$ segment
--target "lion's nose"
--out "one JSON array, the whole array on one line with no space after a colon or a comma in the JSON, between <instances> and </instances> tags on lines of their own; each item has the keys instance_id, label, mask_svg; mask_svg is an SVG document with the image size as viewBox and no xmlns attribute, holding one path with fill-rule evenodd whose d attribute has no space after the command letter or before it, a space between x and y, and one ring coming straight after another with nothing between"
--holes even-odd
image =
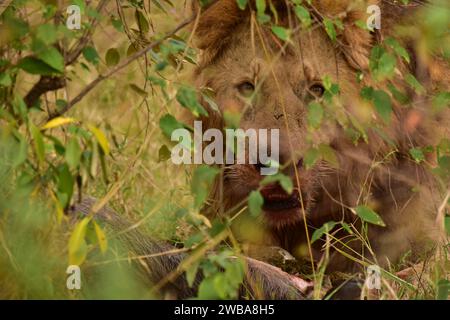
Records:
<instances>
[{"instance_id":1,"label":"lion's nose","mask_svg":"<svg viewBox=\"0 0 450 320\"><path fill-rule=\"evenodd\" d=\"M275 112L273 115L275 119L275 120L279 120L283 117L283 113L279 112Z\"/></svg>"},{"instance_id":2,"label":"lion's nose","mask_svg":"<svg viewBox=\"0 0 450 320\"><path fill-rule=\"evenodd\" d=\"M283 170L284 167L286 169L283 171L290 171L289 169L293 167L289 164L292 163L292 159L290 157L288 158L282 158L280 155L280 166ZM261 169L270 167L270 163L264 164L262 163L258 160L256 164L253 165L256 170L260 172L261 172ZM296 165L298 169L302 169L303 167L303 158L300 158L296 163Z\"/></svg>"}]
</instances>

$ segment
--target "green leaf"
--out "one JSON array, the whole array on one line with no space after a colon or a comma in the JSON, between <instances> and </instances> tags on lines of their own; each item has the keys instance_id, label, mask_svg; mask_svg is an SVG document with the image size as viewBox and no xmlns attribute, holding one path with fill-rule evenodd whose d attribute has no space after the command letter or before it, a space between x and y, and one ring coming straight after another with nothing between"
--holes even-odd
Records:
<instances>
[{"instance_id":1,"label":"green leaf","mask_svg":"<svg viewBox=\"0 0 450 320\"><path fill-rule=\"evenodd\" d=\"M198 291L198 298L202 300L213 300L220 299L220 297L216 291L215 286L214 277L210 277L204 279L199 286Z\"/></svg>"},{"instance_id":2,"label":"green leaf","mask_svg":"<svg viewBox=\"0 0 450 320\"><path fill-rule=\"evenodd\" d=\"M167 146L166 145L162 145L159 150L158 153L158 162L161 162L166 161L171 158L171 152Z\"/></svg>"},{"instance_id":3,"label":"green leaf","mask_svg":"<svg viewBox=\"0 0 450 320\"><path fill-rule=\"evenodd\" d=\"M27 21L23 17L19 18L14 17L16 16L19 17L19 15L12 13L14 14L8 14L8 16L6 19L6 11L1 18L2 18L2 29L6 29L10 35L9 36L16 40L18 40L26 35L29 31L29 26ZM2 6L6 5L5 1L2 1ZM6 9L4 6L2 9ZM17 9L13 9L14 11ZM16 5L13 6L16 7ZM4 43L6 42L1 42Z\"/></svg>"},{"instance_id":4,"label":"green leaf","mask_svg":"<svg viewBox=\"0 0 450 320\"><path fill-rule=\"evenodd\" d=\"M225 274L226 279L229 284L228 296L232 298L236 296L238 290L241 285L244 278L245 272L244 273L245 267L241 259L238 258L237 260L230 263L230 261L226 267Z\"/></svg>"},{"instance_id":5,"label":"green leaf","mask_svg":"<svg viewBox=\"0 0 450 320\"><path fill-rule=\"evenodd\" d=\"M425 160L425 156L422 150L418 148L413 148L409 150L409 152L413 159L418 163L423 162Z\"/></svg>"},{"instance_id":6,"label":"green leaf","mask_svg":"<svg viewBox=\"0 0 450 320\"><path fill-rule=\"evenodd\" d=\"M65 154L65 158L68 165L70 169L76 169L79 165L82 152L78 142L78 139L76 137L72 137L67 144Z\"/></svg>"},{"instance_id":7,"label":"green leaf","mask_svg":"<svg viewBox=\"0 0 450 320\"><path fill-rule=\"evenodd\" d=\"M30 122L29 129L30 127L30 132L34 142L35 152L39 162L41 166L42 165L45 159L45 147L43 137L40 131L34 124Z\"/></svg>"},{"instance_id":8,"label":"green leaf","mask_svg":"<svg viewBox=\"0 0 450 320\"><path fill-rule=\"evenodd\" d=\"M334 226L338 223L334 221L330 221L326 223L320 228L315 230L311 238L311 243L313 243L318 240L325 234L329 233L334 227Z\"/></svg>"},{"instance_id":9,"label":"green leaf","mask_svg":"<svg viewBox=\"0 0 450 320\"><path fill-rule=\"evenodd\" d=\"M438 165L439 163L438 173L444 177L446 179L450 179L450 156L442 156L438 158Z\"/></svg>"},{"instance_id":10,"label":"green leaf","mask_svg":"<svg viewBox=\"0 0 450 320\"><path fill-rule=\"evenodd\" d=\"M239 8L242 10L244 10L246 8L248 0L236 0Z\"/></svg>"},{"instance_id":11,"label":"green leaf","mask_svg":"<svg viewBox=\"0 0 450 320\"><path fill-rule=\"evenodd\" d=\"M308 105L308 114L307 118L308 120L308 124L313 128L319 128L321 124L324 115L324 111L322 107L319 103L315 102L313 102Z\"/></svg>"},{"instance_id":12,"label":"green leaf","mask_svg":"<svg viewBox=\"0 0 450 320\"><path fill-rule=\"evenodd\" d=\"M366 100L371 101L373 98L374 89L371 87L363 87L361 90L360 94L362 98L364 98Z\"/></svg>"},{"instance_id":13,"label":"green leaf","mask_svg":"<svg viewBox=\"0 0 450 320\"><path fill-rule=\"evenodd\" d=\"M389 123L391 119L392 112L393 112L391 99L390 97L385 91L381 90L377 90L373 92L373 99L375 107L377 111L383 120L387 123Z\"/></svg>"},{"instance_id":14,"label":"green leaf","mask_svg":"<svg viewBox=\"0 0 450 320\"><path fill-rule=\"evenodd\" d=\"M405 77L406 82L417 92L415 93L421 94L425 93L425 89L419 82L412 74L407 74Z\"/></svg>"},{"instance_id":15,"label":"green leaf","mask_svg":"<svg viewBox=\"0 0 450 320\"><path fill-rule=\"evenodd\" d=\"M127 57L128 57L136 53L139 48L139 44L135 43L131 43L128 48L126 53Z\"/></svg>"},{"instance_id":16,"label":"green leaf","mask_svg":"<svg viewBox=\"0 0 450 320\"><path fill-rule=\"evenodd\" d=\"M204 235L200 232L191 236L186 240L184 242L184 247L188 248L192 248L193 246L197 245L203 241L204 239Z\"/></svg>"},{"instance_id":17,"label":"green leaf","mask_svg":"<svg viewBox=\"0 0 450 320\"><path fill-rule=\"evenodd\" d=\"M64 164L58 168L58 182L57 186L58 192L58 198L62 206L65 207L69 204L71 198L73 193L74 185L75 180L66 164Z\"/></svg>"},{"instance_id":18,"label":"green leaf","mask_svg":"<svg viewBox=\"0 0 450 320\"><path fill-rule=\"evenodd\" d=\"M107 248L107 241L106 236L104 232L98 224L94 221L94 224L96 236L99 244L100 249L102 253L106 252Z\"/></svg>"},{"instance_id":19,"label":"green leaf","mask_svg":"<svg viewBox=\"0 0 450 320\"><path fill-rule=\"evenodd\" d=\"M217 236L226 230L228 226L227 222L223 223L216 219L217 220L214 220L212 225L210 229L208 231L209 236L211 237L215 237Z\"/></svg>"},{"instance_id":20,"label":"green leaf","mask_svg":"<svg viewBox=\"0 0 450 320\"><path fill-rule=\"evenodd\" d=\"M160 119L159 124L160 127L164 135L170 139L171 135L174 130L179 129L185 128L185 126L181 123L176 120L172 115L168 114L166 114Z\"/></svg>"},{"instance_id":21,"label":"green leaf","mask_svg":"<svg viewBox=\"0 0 450 320\"><path fill-rule=\"evenodd\" d=\"M94 223L89 223L86 229L86 231L85 240L87 245L94 244L92 245L97 245L98 243L98 241L97 236L95 232L95 228Z\"/></svg>"},{"instance_id":22,"label":"green leaf","mask_svg":"<svg viewBox=\"0 0 450 320\"><path fill-rule=\"evenodd\" d=\"M96 65L99 63L100 59L96 49L95 48L91 46L86 46L88 47L84 48L82 52L85 59L89 62L95 65Z\"/></svg>"},{"instance_id":23,"label":"green leaf","mask_svg":"<svg viewBox=\"0 0 450 320\"><path fill-rule=\"evenodd\" d=\"M161 78L153 76L151 76L147 77L147 79L154 84L162 88L166 88L167 84L165 80Z\"/></svg>"},{"instance_id":24,"label":"green leaf","mask_svg":"<svg viewBox=\"0 0 450 320\"><path fill-rule=\"evenodd\" d=\"M200 165L194 172L191 184L191 191L194 196L194 205L196 209L200 208L207 198L213 182L216 176L220 171L219 169L210 166L204 165Z\"/></svg>"},{"instance_id":25,"label":"green leaf","mask_svg":"<svg viewBox=\"0 0 450 320\"><path fill-rule=\"evenodd\" d=\"M230 284L228 280L224 274L218 273L213 278L215 292L219 295L219 299L226 299L229 293L230 285Z\"/></svg>"},{"instance_id":26,"label":"green leaf","mask_svg":"<svg viewBox=\"0 0 450 320\"><path fill-rule=\"evenodd\" d=\"M450 216L446 216L444 219L445 231L446 229L447 235L449 235L450 237Z\"/></svg>"},{"instance_id":27,"label":"green leaf","mask_svg":"<svg viewBox=\"0 0 450 320\"><path fill-rule=\"evenodd\" d=\"M84 0L72 0L71 2L75 5L79 6L80 10L81 15L82 14L85 14L87 8L86 7L86 2L88 1ZM55 9L56 11L56 8Z\"/></svg>"},{"instance_id":28,"label":"green leaf","mask_svg":"<svg viewBox=\"0 0 450 320\"><path fill-rule=\"evenodd\" d=\"M37 56L40 60L44 62L59 73L63 73L64 71L64 59L63 57L58 50L54 47L49 47L44 51L39 53Z\"/></svg>"},{"instance_id":29,"label":"green leaf","mask_svg":"<svg viewBox=\"0 0 450 320\"><path fill-rule=\"evenodd\" d=\"M394 72L396 64L396 60L395 57L388 53L384 53L381 57L379 61L379 73L383 76L390 77Z\"/></svg>"},{"instance_id":30,"label":"green leaf","mask_svg":"<svg viewBox=\"0 0 450 320\"><path fill-rule=\"evenodd\" d=\"M266 7L266 1L264 0L256 0L256 6L258 15L263 15L265 13Z\"/></svg>"},{"instance_id":31,"label":"green leaf","mask_svg":"<svg viewBox=\"0 0 450 320\"><path fill-rule=\"evenodd\" d=\"M304 158L304 162L306 169L308 169L312 167L320 158L320 153L318 149L316 148L310 148L305 154Z\"/></svg>"},{"instance_id":32,"label":"green leaf","mask_svg":"<svg viewBox=\"0 0 450 320\"><path fill-rule=\"evenodd\" d=\"M337 36L334 24L330 19L326 18L323 21L324 27L325 25L325 30L330 38L333 42L336 41L337 37Z\"/></svg>"},{"instance_id":33,"label":"green leaf","mask_svg":"<svg viewBox=\"0 0 450 320\"><path fill-rule=\"evenodd\" d=\"M310 26L312 21L311 18L309 11L303 6L301 5L296 5L294 10L296 15L301 22L304 28L306 28Z\"/></svg>"},{"instance_id":34,"label":"green leaf","mask_svg":"<svg viewBox=\"0 0 450 320\"><path fill-rule=\"evenodd\" d=\"M261 181L261 185L263 186L277 182L278 182L287 193L290 194L293 192L293 186L292 179L289 177L281 173L278 173L274 175L267 176Z\"/></svg>"},{"instance_id":35,"label":"green leaf","mask_svg":"<svg viewBox=\"0 0 450 320\"><path fill-rule=\"evenodd\" d=\"M369 31L369 29L366 22L362 20L359 19L355 21L355 25L359 28L366 31Z\"/></svg>"},{"instance_id":36,"label":"green leaf","mask_svg":"<svg viewBox=\"0 0 450 320\"><path fill-rule=\"evenodd\" d=\"M344 30L344 26L343 22L339 19L335 19L333 22L338 29L343 30Z\"/></svg>"},{"instance_id":37,"label":"green leaf","mask_svg":"<svg viewBox=\"0 0 450 320\"><path fill-rule=\"evenodd\" d=\"M136 10L135 13L135 18L138 25L140 31L145 34L149 32L149 25L148 21L146 17L141 10Z\"/></svg>"},{"instance_id":38,"label":"green leaf","mask_svg":"<svg viewBox=\"0 0 450 320\"><path fill-rule=\"evenodd\" d=\"M329 164L336 168L340 165L339 164L335 151L329 145L325 144L320 144L318 150L320 154L320 157Z\"/></svg>"},{"instance_id":39,"label":"green leaf","mask_svg":"<svg viewBox=\"0 0 450 320\"><path fill-rule=\"evenodd\" d=\"M251 217L255 217L259 216L262 210L262 207L264 203L264 199L259 191L252 191L249 196L248 201L248 207Z\"/></svg>"},{"instance_id":40,"label":"green leaf","mask_svg":"<svg viewBox=\"0 0 450 320\"><path fill-rule=\"evenodd\" d=\"M105 155L109 155L110 151L109 143L105 135L101 130L94 126L90 125L89 127L88 125L89 130L93 133L95 137L103 151Z\"/></svg>"},{"instance_id":41,"label":"green leaf","mask_svg":"<svg viewBox=\"0 0 450 320\"><path fill-rule=\"evenodd\" d=\"M188 269L187 267L186 274L186 279L189 287L192 287L196 278L198 271L199 264L198 262L190 265Z\"/></svg>"},{"instance_id":42,"label":"green leaf","mask_svg":"<svg viewBox=\"0 0 450 320\"><path fill-rule=\"evenodd\" d=\"M105 59L106 63L109 67L114 66L118 64L120 60L120 55L119 51L115 48L111 48L106 52Z\"/></svg>"},{"instance_id":43,"label":"green leaf","mask_svg":"<svg viewBox=\"0 0 450 320\"><path fill-rule=\"evenodd\" d=\"M340 222L341 225L344 229L345 230L350 234L354 234L353 230L351 229L350 225L344 222Z\"/></svg>"},{"instance_id":44,"label":"green leaf","mask_svg":"<svg viewBox=\"0 0 450 320\"><path fill-rule=\"evenodd\" d=\"M99 156L102 173L103 180L104 180L107 185L109 182L106 163L105 157L105 153L103 152L101 152L97 155Z\"/></svg>"},{"instance_id":45,"label":"green leaf","mask_svg":"<svg viewBox=\"0 0 450 320\"><path fill-rule=\"evenodd\" d=\"M371 51L369 66L371 72L376 79L380 81L386 78L392 77L394 73L396 65L396 58L391 54L387 52L383 47L379 46L375 46Z\"/></svg>"},{"instance_id":46,"label":"green leaf","mask_svg":"<svg viewBox=\"0 0 450 320\"><path fill-rule=\"evenodd\" d=\"M0 73L0 86L7 87L8 87L12 84L12 80L9 74L7 73Z\"/></svg>"},{"instance_id":47,"label":"green leaf","mask_svg":"<svg viewBox=\"0 0 450 320\"><path fill-rule=\"evenodd\" d=\"M65 216L64 214L64 210L60 203L56 197L53 192L50 192L50 196L55 206L56 211L56 215L58 224L60 224Z\"/></svg>"},{"instance_id":48,"label":"green leaf","mask_svg":"<svg viewBox=\"0 0 450 320\"><path fill-rule=\"evenodd\" d=\"M392 112L393 112L391 99L389 95L385 91L381 90L375 90L371 87L364 87L361 91L360 95L366 100L373 101L376 110L380 116L385 122L389 123L391 119Z\"/></svg>"},{"instance_id":49,"label":"green leaf","mask_svg":"<svg viewBox=\"0 0 450 320\"><path fill-rule=\"evenodd\" d=\"M271 19L269 15L265 14L259 15L258 13L257 18L258 22L262 24L269 22Z\"/></svg>"},{"instance_id":50,"label":"green leaf","mask_svg":"<svg viewBox=\"0 0 450 320\"><path fill-rule=\"evenodd\" d=\"M408 96L395 87L392 83L388 83L388 88L391 93L395 99L396 100L402 104L406 104L408 101Z\"/></svg>"},{"instance_id":51,"label":"green leaf","mask_svg":"<svg viewBox=\"0 0 450 320\"><path fill-rule=\"evenodd\" d=\"M266 14L265 15L266 7L266 0L256 0L257 18L260 23L263 24L270 21L270 16Z\"/></svg>"},{"instance_id":52,"label":"green leaf","mask_svg":"<svg viewBox=\"0 0 450 320\"><path fill-rule=\"evenodd\" d=\"M386 225L385 224L379 215L370 208L366 206L359 206L355 208L356 213L363 221L376 225L385 227Z\"/></svg>"},{"instance_id":53,"label":"green leaf","mask_svg":"<svg viewBox=\"0 0 450 320\"><path fill-rule=\"evenodd\" d=\"M406 49L399 44L398 41L393 38L390 37L385 40L385 43L394 50L395 53L409 63L410 61L410 57Z\"/></svg>"},{"instance_id":54,"label":"green leaf","mask_svg":"<svg viewBox=\"0 0 450 320\"><path fill-rule=\"evenodd\" d=\"M22 164L26 161L28 153L28 143L27 139L23 137L20 133L17 132L16 135L19 140L19 145L17 148L17 153L12 157L13 163L12 162L13 167L16 167Z\"/></svg>"},{"instance_id":55,"label":"green leaf","mask_svg":"<svg viewBox=\"0 0 450 320\"><path fill-rule=\"evenodd\" d=\"M289 32L286 28L278 26L272 26L272 32L280 39L284 41L287 41L289 38Z\"/></svg>"},{"instance_id":56,"label":"green leaf","mask_svg":"<svg viewBox=\"0 0 450 320\"><path fill-rule=\"evenodd\" d=\"M53 143L53 148L56 153L61 156L64 156L65 154L65 148L61 142L56 137L52 136L48 136L48 139L52 141Z\"/></svg>"},{"instance_id":57,"label":"green leaf","mask_svg":"<svg viewBox=\"0 0 450 320\"><path fill-rule=\"evenodd\" d=\"M58 70L55 69L51 67L46 63L34 57L26 57L22 59L18 63L17 67L31 74L42 75L47 75L51 76L54 75L59 74Z\"/></svg>"},{"instance_id":58,"label":"green leaf","mask_svg":"<svg viewBox=\"0 0 450 320\"><path fill-rule=\"evenodd\" d=\"M28 112L29 110L24 101L23 98L17 95L14 97L13 104L13 109L15 114L19 116L20 116L21 119L26 120L27 120Z\"/></svg>"},{"instance_id":59,"label":"green leaf","mask_svg":"<svg viewBox=\"0 0 450 320\"><path fill-rule=\"evenodd\" d=\"M129 85L131 89L137 93L142 97L147 97L148 95L148 93L144 90L142 89L138 86L134 84L131 84Z\"/></svg>"},{"instance_id":60,"label":"green leaf","mask_svg":"<svg viewBox=\"0 0 450 320\"><path fill-rule=\"evenodd\" d=\"M85 237L88 224L90 222L90 218L85 217L81 221L77 223L70 237L68 245L69 257L69 264L74 265L81 265L84 261L86 257L87 253L87 246L85 241Z\"/></svg>"},{"instance_id":61,"label":"green leaf","mask_svg":"<svg viewBox=\"0 0 450 320\"><path fill-rule=\"evenodd\" d=\"M433 99L433 108L438 111L446 107L449 107L450 105L450 92L439 92Z\"/></svg>"},{"instance_id":62,"label":"green leaf","mask_svg":"<svg viewBox=\"0 0 450 320\"><path fill-rule=\"evenodd\" d=\"M207 116L208 114L207 112L199 102L197 98L197 94L195 90L194 89L189 87L184 86L180 88L179 87L176 97L177 101L184 107L191 111L194 116L198 117L201 115Z\"/></svg>"},{"instance_id":63,"label":"green leaf","mask_svg":"<svg viewBox=\"0 0 450 320\"><path fill-rule=\"evenodd\" d=\"M449 295L450 291L450 281L446 279L442 279L438 281L437 288L437 300L448 300Z\"/></svg>"},{"instance_id":64,"label":"green leaf","mask_svg":"<svg viewBox=\"0 0 450 320\"><path fill-rule=\"evenodd\" d=\"M111 22L114 28L119 32L124 32L124 27L122 21L120 19L116 19L113 17L111 17Z\"/></svg>"}]
</instances>

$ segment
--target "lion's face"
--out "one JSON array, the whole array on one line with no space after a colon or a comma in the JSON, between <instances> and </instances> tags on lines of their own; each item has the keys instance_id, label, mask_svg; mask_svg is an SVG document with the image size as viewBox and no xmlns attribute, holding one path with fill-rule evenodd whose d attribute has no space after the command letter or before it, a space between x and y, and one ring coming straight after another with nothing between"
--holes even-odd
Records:
<instances>
[{"instance_id":1,"label":"lion's face","mask_svg":"<svg viewBox=\"0 0 450 320\"><path fill-rule=\"evenodd\" d=\"M223 128L229 115L240 115L239 127L243 129L279 129L279 160L283 173L292 179L295 191L289 195L276 183L265 186L260 190L264 200L262 220L270 227L276 228L297 223L314 208L315 197L330 171L330 166L322 160L307 168L305 164L305 154L312 147L322 145L332 145L342 132L334 122L328 122L313 130L309 126L308 116L310 103L321 102L326 91L325 76L340 87L340 100L350 108L358 103L359 87L357 82L356 69L352 67L348 56L333 43L323 28L314 26L307 30L294 27L288 43L278 39L268 28L251 26L251 18L243 16L234 24L221 47L198 72L197 82L200 87L207 87L213 90L215 100L220 109L220 116L213 111L205 121L207 127ZM221 203L225 203L225 211L235 207L244 201L251 191L258 189L264 177L260 173L261 164L236 164L225 167L223 183L223 195Z\"/></svg>"},{"instance_id":2,"label":"lion's face","mask_svg":"<svg viewBox=\"0 0 450 320\"><path fill-rule=\"evenodd\" d=\"M237 239L254 243L279 246L299 257L320 258L321 243L315 242L312 249L306 247L307 235L330 221L342 221L356 225L361 222L355 217L356 207L367 204L376 211L388 227L370 226L368 233L373 251L387 261L395 261L410 248L420 248L430 233L435 222L433 204L434 179L422 164L412 161L410 154L411 148L437 145L441 137L448 136L449 113L430 116L419 103L414 109L412 105L419 98L404 81L404 73L418 74L418 61L405 64L398 58L391 77L383 80L375 79L373 72L377 59L369 59L374 45L383 46L383 38L392 36L387 26L396 26L401 7L391 18L383 20L383 30L373 34L358 27L356 22L366 21L367 5L377 3L381 5L386 3L373 0L311 0L314 25L307 29L301 28L292 10L293 1L271 0L279 14L277 24L292 30L288 41L279 40L269 25L256 24L255 7L244 11L238 8L235 0L218 0L205 9L196 23L196 44L203 54L195 75L198 88L212 88L218 108L208 108L209 103L206 98L203 104L209 111L209 116L202 119L204 128L226 128L233 115L240 115L239 127L243 129L278 129L280 134L279 147L281 170L291 180L294 187L292 194L287 194L278 183L262 184L261 168L264 163L226 165L213 189L205 212L211 216L229 213ZM448 68L445 63L436 63L436 67L430 68L424 80L442 91L448 91ZM262 215L255 218L241 210L247 203L247 198L252 191L259 189L264 201ZM324 19L343 18L335 42L330 39L324 26ZM336 255L330 263L336 271L351 268L354 263L341 261L343 256ZM393 89L406 93L412 104L405 108L397 102ZM412 43L406 39L403 45L411 46L411 58L418 59ZM313 152L319 153L318 161L311 161ZM324 114L317 113L319 103ZM351 241L354 246L359 250L359 243ZM431 152L428 157L432 163L434 157Z\"/></svg>"},{"instance_id":3,"label":"lion's face","mask_svg":"<svg viewBox=\"0 0 450 320\"><path fill-rule=\"evenodd\" d=\"M331 143L338 138L340 131L330 123L316 130L308 130L308 105L315 101L319 102L326 91L323 79L326 74L340 86L342 93L341 98L349 100L358 96L358 87L356 81L356 74L342 54L338 53L324 31L317 29L293 36L291 43L284 47L269 35L265 46L259 40L253 40L249 27L238 28L226 51L215 62L204 69L202 73L206 80L205 84L215 92L215 99L221 110L222 115L237 114L241 115L239 127L243 129L279 129L279 160L283 173L292 179L295 189L290 196L277 184L268 185L261 190L264 200L264 221L275 226L295 223L303 217L303 208L307 214L314 201L314 197L325 171L330 170L323 161L306 170L304 158L306 151L311 147ZM247 197L250 192L258 188L263 177L260 173L260 164L238 164L227 166L224 178L224 196L228 201L228 207L232 207Z\"/></svg>"}]
</instances>

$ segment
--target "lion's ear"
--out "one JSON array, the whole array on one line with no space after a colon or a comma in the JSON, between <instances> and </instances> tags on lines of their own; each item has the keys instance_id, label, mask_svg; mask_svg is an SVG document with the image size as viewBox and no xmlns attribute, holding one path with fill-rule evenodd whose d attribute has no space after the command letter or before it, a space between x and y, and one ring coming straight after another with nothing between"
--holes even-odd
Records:
<instances>
[{"instance_id":1,"label":"lion's ear","mask_svg":"<svg viewBox=\"0 0 450 320\"><path fill-rule=\"evenodd\" d=\"M199 19L194 31L194 45L200 49L205 50L211 49L215 50L223 45L230 34L237 25L242 20L244 13L238 6L236 0L216 0L210 1L208 5L202 7L199 3L199 0L192 0L192 7L194 11L194 14L200 14Z\"/></svg>"},{"instance_id":2,"label":"lion's ear","mask_svg":"<svg viewBox=\"0 0 450 320\"><path fill-rule=\"evenodd\" d=\"M362 21L365 23L368 16L365 12L353 11L348 14L348 16L342 38L345 46L344 50L343 50L347 60L352 67L364 70L369 68L369 60L371 48L373 47L375 40L375 34L356 25L356 21Z\"/></svg>"},{"instance_id":3,"label":"lion's ear","mask_svg":"<svg viewBox=\"0 0 450 320\"><path fill-rule=\"evenodd\" d=\"M373 33L358 26L358 22L365 25L370 16L368 12L369 6L378 5L378 0L316 0L314 3L318 10L324 16L332 19L337 18L341 19L344 25L344 29L340 35L341 40L343 44L343 51L347 60L351 66L357 69L367 69L369 65L369 58L371 49L375 41Z\"/></svg>"}]
</instances>

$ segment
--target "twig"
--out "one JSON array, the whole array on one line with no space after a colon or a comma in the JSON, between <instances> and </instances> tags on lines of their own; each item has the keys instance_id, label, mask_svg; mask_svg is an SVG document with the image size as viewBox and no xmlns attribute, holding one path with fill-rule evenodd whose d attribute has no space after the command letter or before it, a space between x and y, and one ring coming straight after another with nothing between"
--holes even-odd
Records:
<instances>
[{"instance_id":1,"label":"twig","mask_svg":"<svg viewBox=\"0 0 450 320\"><path fill-rule=\"evenodd\" d=\"M156 46L160 44L168 38L172 36L182 29L188 25L193 21L195 17L193 16L180 24L174 29L168 33L162 38L158 40L153 42L146 47L135 53L119 64L115 67L109 70L105 73L100 75L94 80L90 83L74 98L62 109L51 116L50 119L57 117L65 113L70 110L73 106L83 99L83 97L99 84L99 83L108 78L117 72L121 70L137 59L144 55Z\"/></svg>"},{"instance_id":2,"label":"twig","mask_svg":"<svg viewBox=\"0 0 450 320\"><path fill-rule=\"evenodd\" d=\"M65 65L71 65L79 56L83 50L90 40L93 32L100 20L94 17L91 21L91 27L88 28L78 42L78 43L75 48L70 51L67 56L67 61L66 59ZM99 4L96 9L97 12L101 12L107 3L107 1L106 0L102 0Z\"/></svg>"},{"instance_id":3,"label":"twig","mask_svg":"<svg viewBox=\"0 0 450 320\"><path fill-rule=\"evenodd\" d=\"M64 76L57 76L53 77L49 76L41 76L39 80L25 96L24 100L28 108L30 108L36 103L40 96L50 91L54 91L63 88L66 84L66 80ZM65 66L70 65L74 63L78 58L81 53L90 40L93 32L100 20L94 17L90 22L91 23L91 27L87 29L83 35L78 42L75 48L68 53L65 60ZM96 8L97 12L101 12L107 3L107 0L102 0Z\"/></svg>"}]
</instances>

